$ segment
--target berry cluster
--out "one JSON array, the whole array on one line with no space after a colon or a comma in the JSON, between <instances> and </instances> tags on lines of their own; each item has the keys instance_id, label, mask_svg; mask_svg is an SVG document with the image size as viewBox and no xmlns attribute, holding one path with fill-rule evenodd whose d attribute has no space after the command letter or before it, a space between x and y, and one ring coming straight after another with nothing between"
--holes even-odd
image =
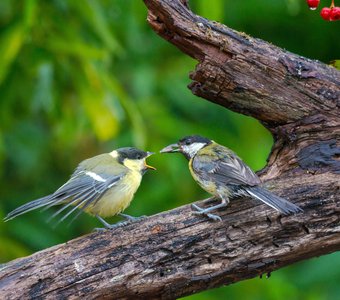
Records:
<instances>
[{"instance_id":1,"label":"berry cluster","mask_svg":"<svg viewBox=\"0 0 340 300\"><path fill-rule=\"evenodd\" d=\"M332 0L330 7L323 7L321 10L320 14L323 19L327 21L333 21L340 20L340 7L335 6L334 4L334 0ZM306 0L306 1L308 5L311 10L315 10L318 6L320 2L320 0Z\"/></svg>"},{"instance_id":2,"label":"berry cluster","mask_svg":"<svg viewBox=\"0 0 340 300\"><path fill-rule=\"evenodd\" d=\"M327 21L333 21L340 20L340 7L335 7L327 8L329 7L325 7L321 10L320 14L323 19Z\"/></svg>"}]
</instances>

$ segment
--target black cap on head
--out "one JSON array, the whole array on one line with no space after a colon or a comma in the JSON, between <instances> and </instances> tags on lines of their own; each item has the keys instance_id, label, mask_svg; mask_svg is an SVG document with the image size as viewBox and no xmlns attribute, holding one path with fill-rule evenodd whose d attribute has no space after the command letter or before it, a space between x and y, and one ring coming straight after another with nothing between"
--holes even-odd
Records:
<instances>
[{"instance_id":1,"label":"black cap on head","mask_svg":"<svg viewBox=\"0 0 340 300\"><path fill-rule=\"evenodd\" d=\"M150 153L143 151L133 147L126 147L117 149L119 156L120 160L122 161L127 158L128 159L135 159L137 160L142 159L150 155Z\"/></svg>"},{"instance_id":2,"label":"black cap on head","mask_svg":"<svg viewBox=\"0 0 340 300\"><path fill-rule=\"evenodd\" d=\"M197 135L191 135L193 136L189 136L183 137L183 138L179 140L179 144L182 145L190 145L194 143L199 143L210 144L212 141L210 139Z\"/></svg>"},{"instance_id":3,"label":"black cap on head","mask_svg":"<svg viewBox=\"0 0 340 300\"><path fill-rule=\"evenodd\" d=\"M187 136L179 140L178 143L172 144L167 146L160 151L162 153L172 153L179 152L183 154L187 159L189 159L195 155L202 148L212 143L213 142L209 139L198 135L194 135L190 136Z\"/></svg>"},{"instance_id":4,"label":"black cap on head","mask_svg":"<svg viewBox=\"0 0 340 300\"><path fill-rule=\"evenodd\" d=\"M155 153L153 152L146 151L148 152L146 152L133 147L123 147L125 148L120 148L116 150L118 154L118 162L126 166L125 162L124 162L126 159L131 160L142 160L150 156L151 155ZM143 175L146 171L147 169L151 169L155 170L157 169L149 165L144 161L144 166L140 171Z\"/></svg>"}]
</instances>

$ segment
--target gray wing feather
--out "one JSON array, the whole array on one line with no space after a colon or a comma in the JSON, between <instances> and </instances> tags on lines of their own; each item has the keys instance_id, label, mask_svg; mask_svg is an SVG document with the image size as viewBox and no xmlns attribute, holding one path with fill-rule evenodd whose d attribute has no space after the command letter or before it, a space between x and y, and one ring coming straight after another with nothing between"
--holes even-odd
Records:
<instances>
[{"instance_id":1,"label":"gray wing feather","mask_svg":"<svg viewBox=\"0 0 340 300\"><path fill-rule=\"evenodd\" d=\"M68 182L56 191L53 195L58 199L56 202L60 203L59 198L65 199L71 198L71 200L69 201L50 218L52 219L58 215L70 206L74 204L74 207L60 219L60 222L64 220L77 209L80 209L80 211L76 216L76 217L87 207L91 204L95 205L109 188L116 184L124 175L100 175L104 181L99 181L88 175L87 176L85 172L81 171L76 176L71 178Z\"/></svg>"},{"instance_id":2,"label":"gray wing feather","mask_svg":"<svg viewBox=\"0 0 340 300\"><path fill-rule=\"evenodd\" d=\"M242 160L232 153L231 152L228 156L219 154L212 159L211 156L203 155L199 155L195 157L192 164L194 171L207 180L212 180L217 183L221 185L247 185L252 186L260 184L260 180L256 174L246 165L244 164Z\"/></svg>"},{"instance_id":3,"label":"gray wing feather","mask_svg":"<svg viewBox=\"0 0 340 300\"><path fill-rule=\"evenodd\" d=\"M64 211L72 205L75 205L61 220L61 221L66 218L78 208L80 209L80 213L91 204L96 204L108 189L115 185L125 174L124 172L118 175L102 174L102 181L96 179L86 174L86 172L82 168L78 167L71 177L69 181L68 181L56 191L52 194L25 204L17 208L11 212L5 217L5 221L9 220L23 214L35 209L40 208L46 209L56 205L65 204L61 208L50 217L50 220Z\"/></svg>"},{"instance_id":4,"label":"gray wing feather","mask_svg":"<svg viewBox=\"0 0 340 300\"><path fill-rule=\"evenodd\" d=\"M260 200L278 211L284 214L298 213L299 212L303 211L300 207L290 202L285 199L274 194L267 190L260 187L249 187L245 189L253 198L256 198Z\"/></svg>"}]
</instances>

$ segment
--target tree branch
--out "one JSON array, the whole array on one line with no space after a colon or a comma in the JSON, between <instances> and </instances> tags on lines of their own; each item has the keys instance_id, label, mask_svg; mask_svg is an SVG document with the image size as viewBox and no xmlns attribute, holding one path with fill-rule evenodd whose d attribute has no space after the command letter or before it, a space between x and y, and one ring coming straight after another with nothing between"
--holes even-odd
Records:
<instances>
[{"instance_id":1,"label":"tree branch","mask_svg":"<svg viewBox=\"0 0 340 300\"><path fill-rule=\"evenodd\" d=\"M292 185L292 179L274 181L281 188L275 189L277 193L303 205L305 212L295 216L283 217L270 208L253 200L235 199L226 210L220 210L223 222L213 222L192 215L190 207L186 206L154 216L126 227L91 234L11 262L3 266L0 273L0 291L5 299L22 299L43 297L49 299L77 297L108 299L172 299L210 288L234 282L267 273L297 261L332 252L340 249L339 194L335 197L337 189L335 185L338 177L322 175L314 175L319 184L315 186L314 176L301 184Z\"/></svg>"},{"instance_id":2,"label":"tree branch","mask_svg":"<svg viewBox=\"0 0 340 300\"><path fill-rule=\"evenodd\" d=\"M321 110L335 116L339 115L333 110L340 107L340 74L337 70L322 63L304 58L283 50L259 39L253 38L243 33L239 33L219 23L210 21L193 13L180 1L165 1L143 0L149 9L148 20L154 30L161 36L195 59L199 61L195 71L191 75L193 82L190 86L193 93L235 111L252 116L271 125L283 124L299 120L304 117L316 114Z\"/></svg>"},{"instance_id":3,"label":"tree branch","mask_svg":"<svg viewBox=\"0 0 340 300\"><path fill-rule=\"evenodd\" d=\"M158 34L172 43L183 51L199 61L195 71L190 76L193 81L189 86L193 93L204 98L237 112L255 117L263 123L274 135L275 143L267 168L262 172L266 180L277 177L283 173L293 171L297 165L304 170L315 169L313 158L308 159L311 151L318 156L317 161L321 161L317 168L328 169L340 169L339 160L335 161L332 157L339 154L340 150L335 142L340 136L339 114L340 102L340 72L334 68L317 61L307 59L283 50L259 39L253 38L243 33L239 33L221 24L207 20L192 13L182 1L163 1L143 0L149 9L148 20L152 27ZM322 157L325 150L327 157Z\"/></svg>"},{"instance_id":4,"label":"tree branch","mask_svg":"<svg viewBox=\"0 0 340 300\"><path fill-rule=\"evenodd\" d=\"M267 206L249 199L235 199L227 208L219 212L224 222L214 222L192 215L189 205L171 211L156 215L126 227L91 234L2 265L0 271L0 293L6 299L29 298L77 298L81 297L107 299L171 299L267 273L298 261L340 250L339 140L340 130L339 113L340 75L338 71L319 62L307 60L214 22L210 22L192 13L184 3L178 0L144 0L149 10L148 20L157 33L200 62L190 77L195 81L189 86L195 94L239 112L253 116L262 121L274 133L275 143L267 167L261 173L261 177L272 190L303 208L305 212L292 216L282 216Z\"/></svg>"}]
</instances>

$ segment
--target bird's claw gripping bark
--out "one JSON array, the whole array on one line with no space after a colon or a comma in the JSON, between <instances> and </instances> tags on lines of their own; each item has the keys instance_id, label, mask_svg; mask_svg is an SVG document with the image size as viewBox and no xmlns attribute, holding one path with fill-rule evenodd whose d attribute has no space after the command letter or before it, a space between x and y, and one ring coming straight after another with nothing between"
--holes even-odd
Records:
<instances>
[{"instance_id":1,"label":"bird's claw gripping bark","mask_svg":"<svg viewBox=\"0 0 340 300\"><path fill-rule=\"evenodd\" d=\"M191 207L196 211L193 211L193 214L198 215L203 215L214 221L222 221L222 218L220 216L210 213L208 213L212 210L209 208L204 209L200 207L195 204L190 205L193 206Z\"/></svg>"}]
</instances>

